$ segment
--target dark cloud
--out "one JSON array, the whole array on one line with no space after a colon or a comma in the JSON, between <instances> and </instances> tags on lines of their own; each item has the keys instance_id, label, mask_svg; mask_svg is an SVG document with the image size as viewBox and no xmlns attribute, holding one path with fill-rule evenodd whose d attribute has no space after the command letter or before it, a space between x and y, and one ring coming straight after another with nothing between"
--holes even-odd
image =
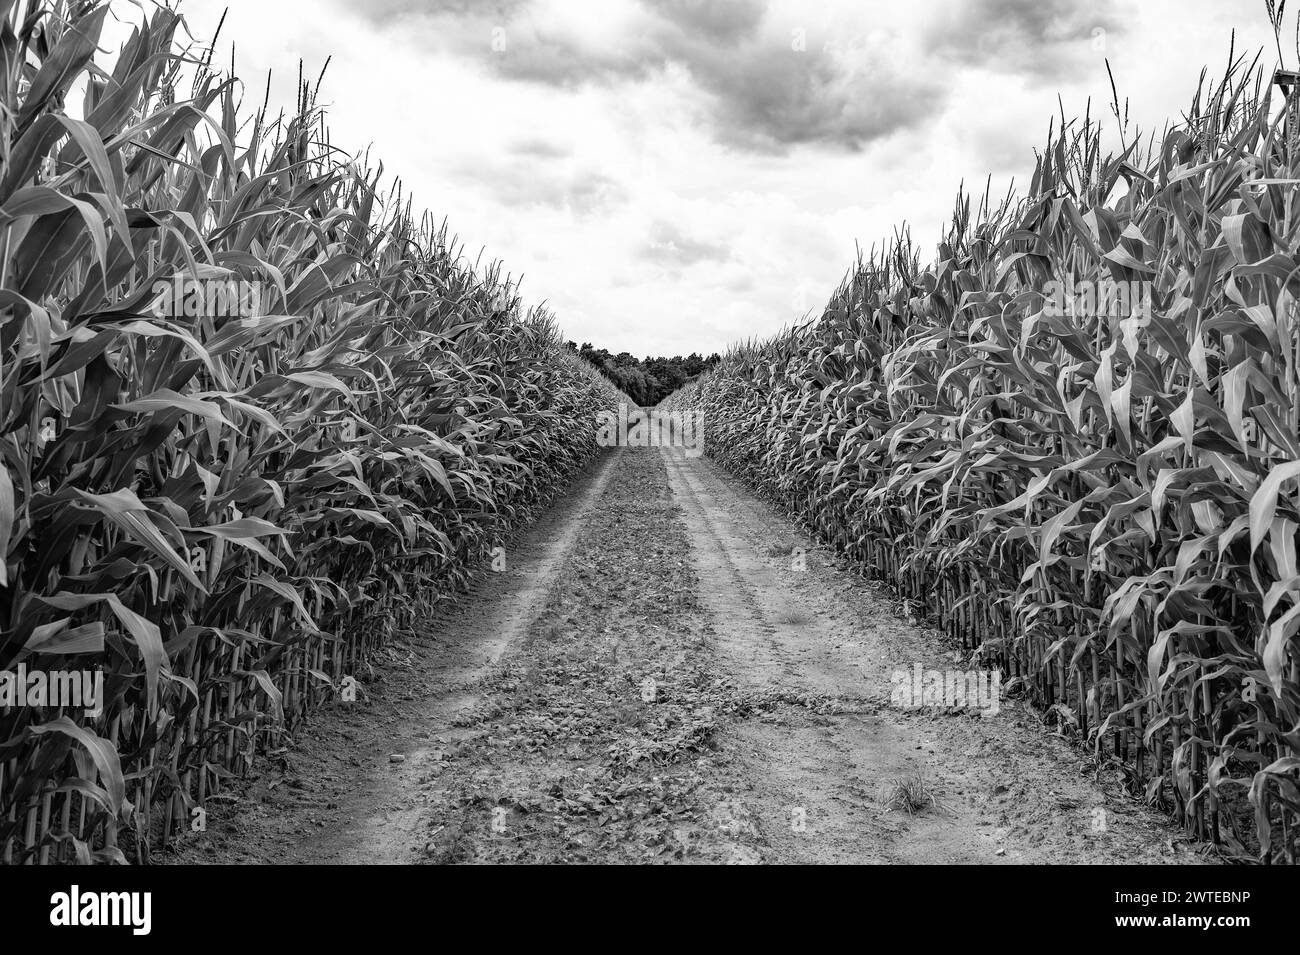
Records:
<instances>
[{"instance_id":1,"label":"dark cloud","mask_svg":"<svg viewBox=\"0 0 1300 955\"><path fill-rule=\"evenodd\" d=\"M652 225L644 251L646 259L667 268L675 270L703 262L728 260L731 256L730 250L724 245L710 242L690 236L673 223L658 221Z\"/></svg>"},{"instance_id":2,"label":"dark cloud","mask_svg":"<svg viewBox=\"0 0 1300 955\"><path fill-rule=\"evenodd\" d=\"M944 95L942 83L911 63L898 67L892 38L876 37L874 49L859 38L852 47L811 36L795 43L791 27L766 23L766 0L643 0L623 36L599 42L562 29L550 29L524 0L506 4L460 5L446 2L420 7L427 21L422 34L430 44L480 62L497 75L517 81L562 87L639 81L674 70L682 71L700 92L720 140L732 146L759 151L780 151L794 144L817 143L854 150L924 121L937 109ZM382 0L389 6L404 10L416 7L412 0Z\"/></svg>"},{"instance_id":3,"label":"dark cloud","mask_svg":"<svg viewBox=\"0 0 1300 955\"><path fill-rule=\"evenodd\" d=\"M809 48L805 51L753 49L735 58L699 56L693 68L702 85L716 96L715 116L722 138L735 145L761 150L803 143L826 143L853 150L924 121L939 109L943 88L920 73L915 77L897 73L879 52L860 46L851 50Z\"/></svg>"},{"instance_id":4,"label":"dark cloud","mask_svg":"<svg viewBox=\"0 0 1300 955\"><path fill-rule=\"evenodd\" d=\"M766 12L766 0L713 0L703 3L698 0L643 0L644 5L686 34L704 38L713 43L731 45L755 36Z\"/></svg>"},{"instance_id":5,"label":"dark cloud","mask_svg":"<svg viewBox=\"0 0 1300 955\"><path fill-rule=\"evenodd\" d=\"M968 0L954 15L941 18L927 32L927 45L934 53L966 65L974 65L1001 72L1024 73L1039 78L1057 77L1074 68L1080 54L1094 46L1103 46L1107 35L1120 33L1125 26L1112 0Z\"/></svg>"}]
</instances>

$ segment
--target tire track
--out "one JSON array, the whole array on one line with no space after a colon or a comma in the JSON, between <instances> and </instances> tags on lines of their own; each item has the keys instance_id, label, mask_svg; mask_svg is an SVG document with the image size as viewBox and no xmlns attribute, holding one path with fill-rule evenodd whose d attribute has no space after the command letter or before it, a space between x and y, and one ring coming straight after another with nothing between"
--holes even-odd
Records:
<instances>
[{"instance_id":1,"label":"tire track","mask_svg":"<svg viewBox=\"0 0 1300 955\"><path fill-rule=\"evenodd\" d=\"M459 736L455 721L482 700L478 684L510 647L523 638L541 613L589 513L602 498L624 452L620 448L602 456L596 473L545 520L532 527L507 554L507 570L488 579L501 585L473 595L472 601L442 624L462 636L463 658L438 671L438 683L458 688L454 693L432 695L419 719L423 736L448 740ZM439 754L436 746L422 745L402 754L406 757L391 780L383 805L363 819L353 842L355 856L346 861L365 863L406 862L421 845L426 797L424 782L431 756Z\"/></svg>"},{"instance_id":2,"label":"tire track","mask_svg":"<svg viewBox=\"0 0 1300 955\"><path fill-rule=\"evenodd\" d=\"M744 655L752 676L773 677L772 670L777 667L785 678L795 674L781 653L776 637L776 627L758 592L771 582L764 580L767 571L751 559L749 553L738 551L733 542L721 532L710 514L712 502L706 494L702 494L683 457L671 451L660 449L678 503L683 508L696 551L707 553L709 559L697 562L703 599L715 613L731 618L742 616L748 618L749 628L746 636L739 640L729 640L736 632L731 628L724 629L721 639L730 641L728 649L735 655Z\"/></svg>"},{"instance_id":3,"label":"tire track","mask_svg":"<svg viewBox=\"0 0 1300 955\"><path fill-rule=\"evenodd\" d=\"M408 863L419 848L428 765L437 754L437 742L464 735L454 723L481 700L481 680L513 645L520 641L542 611L588 515L603 496L624 452L619 448L598 457L535 523L517 532L506 544L506 570L486 575L430 621L414 644L388 646L356 704L328 703L303 726L290 752L280 757L279 770L267 765L246 785L243 798L227 808L212 806L207 837L181 854L179 862Z\"/></svg>"},{"instance_id":4,"label":"tire track","mask_svg":"<svg viewBox=\"0 0 1300 955\"><path fill-rule=\"evenodd\" d=\"M1079 759L1064 741L1053 739L1025 708L1004 703L1001 716L990 719L950 714L916 715L889 708L890 674L919 662L927 669L965 669L937 635L904 623L893 614L893 603L856 576L832 566L826 551L706 458L691 458L660 448L693 549L703 608L710 614L720 667L753 689L779 682L801 706L787 706L772 719L749 719L732 725L733 741L748 763L749 791L745 808L756 817L772 851L767 861L902 863L1109 862L1169 861L1166 821L1111 789L1082 780ZM900 780L918 776L938 805L914 815L890 805L889 797ZM1090 824L1102 808L1110 824L1100 833ZM804 570L789 556L792 545L805 549Z\"/></svg>"}]
</instances>

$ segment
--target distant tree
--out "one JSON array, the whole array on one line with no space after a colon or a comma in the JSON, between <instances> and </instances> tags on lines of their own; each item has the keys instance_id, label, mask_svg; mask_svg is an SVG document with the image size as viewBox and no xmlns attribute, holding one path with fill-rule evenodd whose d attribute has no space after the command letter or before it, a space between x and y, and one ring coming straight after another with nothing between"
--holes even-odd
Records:
<instances>
[{"instance_id":1,"label":"distant tree","mask_svg":"<svg viewBox=\"0 0 1300 955\"><path fill-rule=\"evenodd\" d=\"M706 358L695 352L685 357L647 356L642 360L625 351L615 355L586 341L579 346L569 341L568 346L601 371L633 400L643 406L655 405L721 359L717 352Z\"/></svg>"}]
</instances>

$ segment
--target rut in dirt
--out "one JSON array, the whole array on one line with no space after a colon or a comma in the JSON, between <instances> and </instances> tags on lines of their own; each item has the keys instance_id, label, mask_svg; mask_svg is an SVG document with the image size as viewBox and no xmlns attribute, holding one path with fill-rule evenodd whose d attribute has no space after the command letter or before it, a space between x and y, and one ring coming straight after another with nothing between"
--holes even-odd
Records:
<instances>
[{"instance_id":1,"label":"rut in dirt","mask_svg":"<svg viewBox=\"0 0 1300 955\"><path fill-rule=\"evenodd\" d=\"M706 459L681 456L680 450L624 450L600 457L553 510L506 548L506 572L490 575L410 645L393 644L384 663L360 677L365 693L356 705L331 704L240 792L237 803L183 849L183 861L408 862L1186 862L1196 858L1162 817L1135 802L1113 777L1090 772L1072 745L1051 735L1027 708L1010 702L993 719L965 712L905 713L890 706L890 674L898 669L959 667L961 656L938 635L902 622L891 599L856 576Z\"/></svg>"}]
</instances>

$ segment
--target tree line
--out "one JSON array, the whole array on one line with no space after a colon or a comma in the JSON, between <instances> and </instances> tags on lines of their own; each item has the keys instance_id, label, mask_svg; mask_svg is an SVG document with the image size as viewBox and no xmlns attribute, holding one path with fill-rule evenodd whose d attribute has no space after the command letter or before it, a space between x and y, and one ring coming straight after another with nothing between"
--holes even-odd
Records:
<instances>
[{"instance_id":1,"label":"tree line","mask_svg":"<svg viewBox=\"0 0 1300 955\"><path fill-rule=\"evenodd\" d=\"M705 358L696 353L685 356L637 358L627 352L612 354L604 348L596 348L588 342L580 346L571 341L568 346L597 368L641 406L652 406L720 360L717 352Z\"/></svg>"}]
</instances>

